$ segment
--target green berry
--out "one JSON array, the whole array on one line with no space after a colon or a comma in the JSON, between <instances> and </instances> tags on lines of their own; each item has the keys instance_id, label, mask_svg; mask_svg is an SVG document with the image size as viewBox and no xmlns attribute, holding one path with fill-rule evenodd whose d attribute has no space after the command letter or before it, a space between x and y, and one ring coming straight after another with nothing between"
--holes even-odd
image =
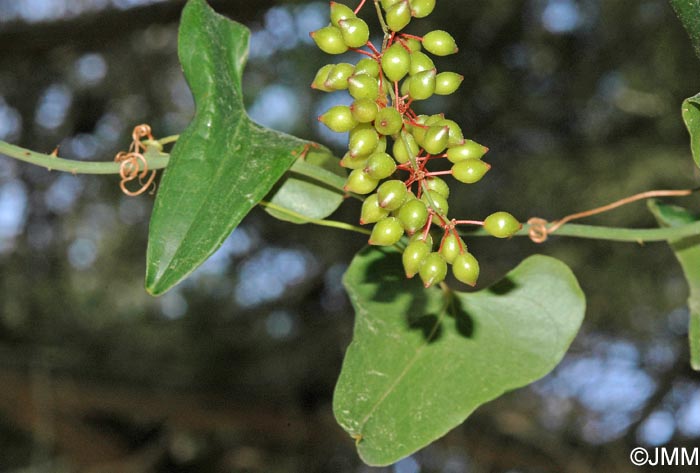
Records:
<instances>
[{"instance_id":1,"label":"green berry","mask_svg":"<svg viewBox=\"0 0 700 473\"><path fill-rule=\"evenodd\" d=\"M379 69L380 71L379 63L375 60L371 58L363 58L358 61L355 67L355 74L367 74L373 77L377 78L379 75Z\"/></svg>"},{"instance_id":2,"label":"green berry","mask_svg":"<svg viewBox=\"0 0 700 473\"><path fill-rule=\"evenodd\" d=\"M378 109L375 100L365 99L356 99L350 107L353 118L360 123L369 123L375 120Z\"/></svg>"},{"instance_id":3,"label":"green berry","mask_svg":"<svg viewBox=\"0 0 700 473\"><path fill-rule=\"evenodd\" d=\"M394 142L392 150L394 158L398 163L402 164L410 161L410 155L414 158L417 156L420 150L420 146L416 142L415 138L410 134L402 134ZM408 143L408 150L406 144L406 143Z\"/></svg>"},{"instance_id":4,"label":"green berry","mask_svg":"<svg viewBox=\"0 0 700 473\"><path fill-rule=\"evenodd\" d=\"M354 72L354 66L348 63L340 63L333 66L324 84L325 87L331 90L344 90L348 89L348 80Z\"/></svg>"},{"instance_id":5,"label":"green berry","mask_svg":"<svg viewBox=\"0 0 700 473\"><path fill-rule=\"evenodd\" d=\"M347 132L359 125L353 117L349 106L339 105L333 107L323 114L318 119L330 129L336 132Z\"/></svg>"},{"instance_id":6,"label":"green berry","mask_svg":"<svg viewBox=\"0 0 700 473\"><path fill-rule=\"evenodd\" d=\"M447 264L443 257L438 252L433 252L427 255L420 266L419 274L426 288L428 288L433 285L438 284L444 280L447 274Z\"/></svg>"},{"instance_id":7,"label":"green berry","mask_svg":"<svg viewBox=\"0 0 700 473\"><path fill-rule=\"evenodd\" d=\"M404 202L408 194L407 188L403 182L399 180L389 180L380 185L377 191L380 206L390 211L398 209Z\"/></svg>"},{"instance_id":8,"label":"green berry","mask_svg":"<svg viewBox=\"0 0 700 473\"><path fill-rule=\"evenodd\" d=\"M349 141L349 151L352 157L367 157L372 154L379 142L379 137L375 129L369 125L364 126L360 125L350 132Z\"/></svg>"},{"instance_id":9,"label":"green berry","mask_svg":"<svg viewBox=\"0 0 700 473\"><path fill-rule=\"evenodd\" d=\"M409 85L409 94L412 99L417 100L426 100L434 94L436 82L436 69L430 69L432 70L421 71L412 76Z\"/></svg>"},{"instance_id":10,"label":"green berry","mask_svg":"<svg viewBox=\"0 0 700 473\"><path fill-rule=\"evenodd\" d=\"M414 198L410 198L399 208L396 216L401 222L407 234L412 235L417 231L423 228L427 221L428 215L427 207L423 201Z\"/></svg>"},{"instance_id":11,"label":"green berry","mask_svg":"<svg viewBox=\"0 0 700 473\"><path fill-rule=\"evenodd\" d=\"M377 222L372 230L369 240L369 245L388 246L393 245L399 241L403 235L404 231L398 219L394 217L387 217Z\"/></svg>"},{"instance_id":12,"label":"green berry","mask_svg":"<svg viewBox=\"0 0 700 473\"><path fill-rule=\"evenodd\" d=\"M481 159L489 149L471 140L465 140L464 144L454 147L449 148L447 151L447 159L453 163L457 163L469 159Z\"/></svg>"},{"instance_id":13,"label":"green berry","mask_svg":"<svg viewBox=\"0 0 700 473\"><path fill-rule=\"evenodd\" d=\"M412 16L419 18L423 18L431 14L434 9L436 4L436 0L410 0L410 4Z\"/></svg>"},{"instance_id":14,"label":"green berry","mask_svg":"<svg viewBox=\"0 0 700 473\"><path fill-rule=\"evenodd\" d=\"M386 11L392 6L398 3L403 0L381 0L381 4L382 8Z\"/></svg>"},{"instance_id":15,"label":"green berry","mask_svg":"<svg viewBox=\"0 0 700 473\"><path fill-rule=\"evenodd\" d=\"M368 194L376 188L378 184L378 180L374 179L371 177L361 169L355 169L349 174L344 188L346 191L358 194Z\"/></svg>"},{"instance_id":16,"label":"green berry","mask_svg":"<svg viewBox=\"0 0 700 473\"><path fill-rule=\"evenodd\" d=\"M459 87L464 79L464 76L453 72L442 72L437 75L436 80L436 84L435 95L450 95L454 93Z\"/></svg>"},{"instance_id":17,"label":"green berry","mask_svg":"<svg viewBox=\"0 0 700 473\"><path fill-rule=\"evenodd\" d=\"M465 253L458 255L452 263L452 270L453 274L458 281L471 286L475 285L479 276L480 269L478 261L472 254L465 252Z\"/></svg>"},{"instance_id":18,"label":"green berry","mask_svg":"<svg viewBox=\"0 0 700 473\"><path fill-rule=\"evenodd\" d=\"M378 111L374 124L377 131L383 135L393 135L399 132L403 125L403 119L400 113L394 107L386 107Z\"/></svg>"},{"instance_id":19,"label":"green berry","mask_svg":"<svg viewBox=\"0 0 700 473\"><path fill-rule=\"evenodd\" d=\"M407 75L410 69L410 56L408 51L399 43L395 43L385 50L382 56L381 63L385 76L392 82L401 80L405 76Z\"/></svg>"},{"instance_id":20,"label":"green berry","mask_svg":"<svg viewBox=\"0 0 700 473\"><path fill-rule=\"evenodd\" d=\"M334 64L327 64L319 69L311 85L311 88L327 92L334 90L325 85L331 71L335 66Z\"/></svg>"},{"instance_id":21,"label":"green berry","mask_svg":"<svg viewBox=\"0 0 700 473\"><path fill-rule=\"evenodd\" d=\"M447 147L451 147L458 146L463 144L465 140L461 128L455 121L448 119L442 119L436 124L442 126L449 126L449 131Z\"/></svg>"},{"instance_id":22,"label":"green berry","mask_svg":"<svg viewBox=\"0 0 700 473\"><path fill-rule=\"evenodd\" d=\"M419 271L425 258L431 253L431 247L427 242L418 240L410 243L408 245L404 251L402 257L402 261L405 272L407 278L413 278Z\"/></svg>"},{"instance_id":23,"label":"green berry","mask_svg":"<svg viewBox=\"0 0 700 473\"><path fill-rule=\"evenodd\" d=\"M341 31L342 36L345 43L349 48L359 48L365 45L369 39L369 28L365 21L359 18L350 18L338 21L338 27Z\"/></svg>"},{"instance_id":24,"label":"green berry","mask_svg":"<svg viewBox=\"0 0 700 473\"><path fill-rule=\"evenodd\" d=\"M419 51L422 49L422 45L420 41L414 38L409 38L405 40L405 45L410 51L412 53Z\"/></svg>"},{"instance_id":25,"label":"green berry","mask_svg":"<svg viewBox=\"0 0 700 473\"><path fill-rule=\"evenodd\" d=\"M386 136L382 135L381 135L379 140L379 144L378 144L376 149L375 147L374 153L381 152L386 152L387 148L387 141Z\"/></svg>"},{"instance_id":26,"label":"green berry","mask_svg":"<svg viewBox=\"0 0 700 473\"><path fill-rule=\"evenodd\" d=\"M348 90L351 96L356 99L365 99L376 100L379 95L379 83L377 79L367 74L361 73L363 74L354 74L347 79Z\"/></svg>"},{"instance_id":27,"label":"green berry","mask_svg":"<svg viewBox=\"0 0 700 473\"><path fill-rule=\"evenodd\" d=\"M434 210L439 212L444 215L448 215L449 206L446 198L442 195L433 191L429 191L421 196L421 200L427 204L425 205L432 207Z\"/></svg>"},{"instance_id":28,"label":"green berry","mask_svg":"<svg viewBox=\"0 0 700 473\"><path fill-rule=\"evenodd\" d=\"M406 27L411 22L411 8L408 0L402 0L393 5L386 11L385 19L389 29L395 32L399 31Z\"/></svg>"},{"instance_id":29,"label":"green berry","mask_svg":"<svg viewBox=\"0 0 700 473\"><path fill-rule=\"evenodd\" d=\"M448 184L444 180L439 177L435 176L431 176L424 180L427 189L433 192L437 192L445 198L449 198L450 193L450 189Z\"/></svg>"},{"instance_id":30,"label":"green berry","mask_svg":"<svg viewBox=\"0 0 700 473\"><path fill-rule=\"evenodd\" d=\"M492 214L487 217L484 222L484 229L491 235L497 238L510 238L522 228L522 224L510 214L506 212L500 211Z\"/></svg>"},{"instance_id":31,"label":"green berry","mask_svg":"<svg viewBox=\"0 0 700 473\"><path fill-rule=\"evenodd\" d=\"M310 35L319 48L328 54L340 54L345 53L348 49L344 41L340 29L335 26L327 26L310 33Z\"/></svg>"},{"instance_id":32,"label":"green berry","mask_svg":"<svg viewBox=\"0 0 700 473\"><path fill-rule=\"evenodd\" d=\"M486 173L490 170L491 166L483 161L476 159L467 159L458 162L452 166L452 174L454 178L464 183L471 184L475 183L481 180Z\"/></svg>"},{"instance_id":33,"label":"green berry","mask_svg":"<svg viewBox=\"0 0 700 473\"><path fill-rule=\"evenodd\" d=\"M341 20L356 18L356 15L353 10L349 7L343 4L331 0L330 5L330 18L332 25L338 27Z\"/></svg>"},{"instance_id":34,"label":"green berry","mask_svg":"<svg viewBox=\"0 0 700 473\"><path fill-rule=\"evenodd\" d=\"M446 149L449 138L449 126L445 126L435 125L430 127L426 132L421 146L431 155L439 155Z\"/></svg>"},{"instance_id":35,"label":"green berry","mask_svg":"<svg viewBox=\"0 0 700 473\"><path fill-rule=\"evenodd\" d=\"M364 169L366 166L368 160L367 156L352 156L348 151L338 163L343 167L349 169Z\"/></svg>"},{"instance_id":36,"label":"green berry","mask_svg":"<svg viewBox=\"0 0 700 473\"><path fill-rule=\"evenodd\" d=\"M378 203L377 193L375 193L367 197L363 202L361 211L360 224L363 225L377 222L387 217L390 212L385 209L381 208Z\"/></svg>"},{"instance_id":37,"label":"green berry","mask_svg":"<svg viewBox=\"0 0 700 473\"><path fill-rule=\"evenodd\" d=\"M445 56L458 52L458 48L454 39L450 34L442 30L435 30L430 32L423 37L423 47L429 52L438 56Z\"/></svg>"},{"instance_id":38,"label":"green berry","mask_svg":"<svg viewBox=\"0 0 700 473\"><path fill-rule=\"evenodd\" d=\"M388 154L384 152L377 152L370 155L365 168L365 172L373 178L380 180L390 176L396 171L396 165L394 159Z\"/></svg>"},{"instance_id":39,"label":"green berry","mask_svg":"<svg viewBox=\"0 0 700 473\"><path fill-rule=\"evenodd\" d=\"M426 117L424 124L427 126L431 126L436 125L441 121L445 119L445 117L444 113L440 113L432 115Z\"/></svg>"},{"instance_id":40,"label":"green berry","mask_svg":"<svg viewBox=\"0 0 700 473\"><path fill-rule=\"evenodd\" d=\"M423 231L420 232L417 232L413 234L414 235L409 238L409 244L415 241L419 241L426 242L429 246L431 249L433 245L433 241L432 236L429 231L425 236L425 239Z\"/></svg>"},{"instance_id":41,"label":"green berry","mask_svg":"<svg viewBox=\"0 0 700 473\"><path fill-rule=\"evenodd\" d=\"M462 239L454 234L454 232L449 232L442 241L442 245L439 251L447 263L452 264L457 257L465 251L466 246Z\"/></svg>"},{"instance_id":42,"label":"green berry","mask_svg":"<svg viewBox=\"0 0 700 473\"><path fill-rule=\"evenodd\" d=\"M411 62L409 72L410 75L414 75L420 72L428 70L435 69L434 63L430 57L420 51L417 51L410 54L410 58Z\"/></svg>"}]
</instances>

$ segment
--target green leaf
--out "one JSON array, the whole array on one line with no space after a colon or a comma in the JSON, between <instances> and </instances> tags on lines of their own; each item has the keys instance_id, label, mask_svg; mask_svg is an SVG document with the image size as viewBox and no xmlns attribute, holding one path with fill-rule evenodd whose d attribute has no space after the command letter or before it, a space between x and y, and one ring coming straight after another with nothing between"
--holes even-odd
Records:
<instances>
[{"instance_id":1,"label":"green leaf","mask_svg":"<svg viewBox=\"0 0 700 473\"><path fill-rule=\"evenodd\" d=\"M691 358L691 365L694 370L700 371L700 235L687 237L668 241L681 265L686 279L688 283L690 295L688 300L690 315L689 338ZM685 225L700 220L686 209L678 206L664 204L651 199L648 204L649 208L661 226L674 227Z\"/></svg>"},{"instance_id":2,"label":"green leaf","mask_svg":"<svg viewBox=\"0 0 700 473\"><path fill-rule=\"evenodd\" d=\"M690 37L697 56L700 57L700 0L670 0L671 4Z\"/></svg>"},{"instance_id":3,"label":"green leaf","mask_svg":"<svg viewBox=\"0 0 700 473\"><path fill-rule=\"evenodd\" d=\"M700 94L687 99L683 102L682 111L682 115L691 138L691 150L696 163L700 168ZM698 14L700 17L700 10Z\"/></svg>"},{"instance_id":4,"label":"green leaf","mask_svg":"<svg viewBox=\"0 0 700 473\"><path fill-rule=\"evenodd\" d=\"M389 465L427 445L464 421L478 406L511 390L528 384L547 374L559 363L579 329L585 310L584 296L573 274L564 264L550 257L536 256L528 258L496 285L475 293L446 293L434 288L425 290L419 281L404 279L400 253L392 249L367 248L357 255L345 275L344 282L356 311L356 320L353 341L348 348L334 397L334 413L339 423L356 441L360 457L370 465Z\"/></svg>"},{"instance_id":5,"label":"green leaf","mask_svg":"<svg viewBox=\"0 0 700 473\"><path fill-rule=\"evenodd\" d=\"M323 147L314 147L308 149L307 153L296 161L288 173L285 179L278 183L278 188L274 189L270 202L276 205L313 219L324 219L333 213L343 202L345 193L342 188L346 177L346 170L340 166L339 161L329 150ZM266 207L267 212L275 218L299 224L307 223L306 221Z\"/></svg>"},{"instance_id":6,"label":"green leaf","mask_svg":"<svg viewBox=\"0 0 700 473\"><path fill-rule=\"evenodd\" d=\"M154 295L162 294L183 279L207 259L223 242L244 217L272 188L302 152L307 142L260 126L251 121L244 111L241 78L247 57L249 34L248 29L215 13L203 0L190 0L183 10L178 39L179 58L196 103L196 113L192 122L181 135L172 151L169 164L161 180L150 224L147 258L146 289Z\"/></svg>"}]
</instances>

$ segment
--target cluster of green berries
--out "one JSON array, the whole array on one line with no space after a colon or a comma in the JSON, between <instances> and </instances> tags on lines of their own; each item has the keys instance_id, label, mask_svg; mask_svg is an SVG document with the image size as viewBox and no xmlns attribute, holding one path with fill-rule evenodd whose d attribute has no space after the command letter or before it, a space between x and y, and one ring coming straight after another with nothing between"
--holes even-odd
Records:
<instances>
[{"instance_id":1,"label":"cluster of green berries","mask_svg":"<svg viewBox=\"0 0 700 473\"><path fill-rule=\"evenodd\" d=\"M434 11L436 0L381 0L382 24L386 26L382 48L378 49L369 39L370 33L367 23L357 16L367 0L362 0L355 10L334 1L330 2L330 24L310 34L321 51L336 55L352 50L364 56L355 65L344 63L324 65L313 79L312 88L328 92L346 89L353 99L352 105L335 105L318 119L334 132L349 132L348 151L341 160L341 165L351 170L344 188L349 192L367 196L362 207L360 224L374 224L369 241L373 245L389 246L397 244L405 234L410 238L402 256L407 278L419 275L426 287L440 283L446 276L449 263L456 279L472 286L479 276L479 265L454 227L461 224L481 225L493 236L506 239L516 233L522 226L513 216L505 212L497 212L482 221L448 219L449 185L439 175L450 175L462 183L473 184L482 179L492 166L481 160L489 149L465 137L459 125L442 114L418 115L411 106L434 95L450 95L459 88L464 77L454 72L438 72L430 55L445 56L458 52L454 37L442 30L431 31L422 37L401 33L413 18L422 18ZM449 171L429 171L427 166L441 157L452 163ZM430 230L434 224L444 232L436 252Z\"/></svg>"}]
</instances>

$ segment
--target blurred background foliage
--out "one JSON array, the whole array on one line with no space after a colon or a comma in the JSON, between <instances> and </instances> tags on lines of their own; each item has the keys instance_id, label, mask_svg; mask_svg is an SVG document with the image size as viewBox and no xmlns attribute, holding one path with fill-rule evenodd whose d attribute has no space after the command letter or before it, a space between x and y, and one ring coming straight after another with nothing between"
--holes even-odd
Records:
<instances>
[{"instance_id":1,"label":"blurred background foliage","mask_svg":"<svg viewBox=\"0 0 700 473\"><path fill-rule=\"evenodd\" d=\"M539 247L527 240L469 242L484 266L483 284L494 280L528 254L539 252L559 257L572 266L588 296L587 320L567 357L551 376L488 404L443 439L394 466L378 470L361 465L352 442L333 421L330 403L343 354L352 334L353 315L341 285L341 275L364 238L330 229L290 225L255 210L209 262L167 296L151 299L143 289L145 247L152 195L130 198L120 194L117 178L60 174L0 157L0 452L1 472L380 472L508 473L634 471L627 459L632 446L697 446L700 439L700 377L689 369L687 358L687 289L672 253L664 244L637 245L556 238ZM423 112L443 111L462 125L466 135L492 148L487 159L495 167L479 186L454 186L451 207L455 216L481 218L495 210L507 209L523 220L535 216L552 219L649 189L698 186L680 113L681 100L700 91L700 65L678 20L665 0L440 0L434 15L410 27L417 35L439 27L454 33L461 49L457 55L438 60L438 68L466 75L460 94L424 103ZM147 121L158 137L178 133L187 125L194 107L176 57L177 20L183 0L0 0L0 139L48 153L59 144L61 157L106 161L129 145L132 126ZM245 84L249 114L263 124L328 144L341 153L343 138L323 131L313 117L347 97L317 93L307 87L318 67L335 59L319 54L306 34L327 22L327 2L211 0L217 10L249 26L253 33ZM593 219L589 223L636 227L654 225L642 203ZM333 217L354 222L360 207L349 200ZM699 197L682 201L698 210Z\"/></svg>"}]
</instances>

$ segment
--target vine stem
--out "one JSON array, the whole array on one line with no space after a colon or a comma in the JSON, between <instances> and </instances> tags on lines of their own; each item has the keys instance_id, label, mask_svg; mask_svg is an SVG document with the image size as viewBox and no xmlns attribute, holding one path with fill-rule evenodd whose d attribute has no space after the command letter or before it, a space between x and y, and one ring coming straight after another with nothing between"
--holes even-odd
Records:
<instances>
[{"instance_id":1,"label":"vine stem","mask_svg":"<svg viewBox=\"0 0 700 473\"><path fill-rule=\"evenodd\" d=\"M639 243L660 241L695 236L700 236L700 220L683 226L663 228L639 229L598 226L578 224L567 224L560 226L552 236L564 236L578 238ZM479 229L474 231L460 232L463 236L490 236L485 230ZM519 237L529 237L530 225L524 224L522 229L513 236Z\"/></svg>"},{"instance_id":2,"label":"vine stem","mask_svg":"<svg viewBox=\"0 0 700 473\"><path fill-rule=\"evenodd\" d=\"M259 205L269 209L303 221L307 223L344 230L359 233L366 235L371 235L371 231L360 227L343 222L330 220L317 219L305 216L301 214L270 202L260 200Z\"/></svg>"},{"instance_id":3,"label":"vine stem","mask_svg":"<svg viewBox=\"0 0 700 473\"><path fill-rule=\"evenodd\" d=\"M97 162L70 160L58 157L54 155L35 152L0 140L0 153L19 160L43 167L50 171L54 170L68 172L75 174L119 174L121 164L116 162ZM147 160L149 170L164 169L167 165L169 160L169 156L152 153L146 153L145 156Z\"/></svg>"}]
</instances>

